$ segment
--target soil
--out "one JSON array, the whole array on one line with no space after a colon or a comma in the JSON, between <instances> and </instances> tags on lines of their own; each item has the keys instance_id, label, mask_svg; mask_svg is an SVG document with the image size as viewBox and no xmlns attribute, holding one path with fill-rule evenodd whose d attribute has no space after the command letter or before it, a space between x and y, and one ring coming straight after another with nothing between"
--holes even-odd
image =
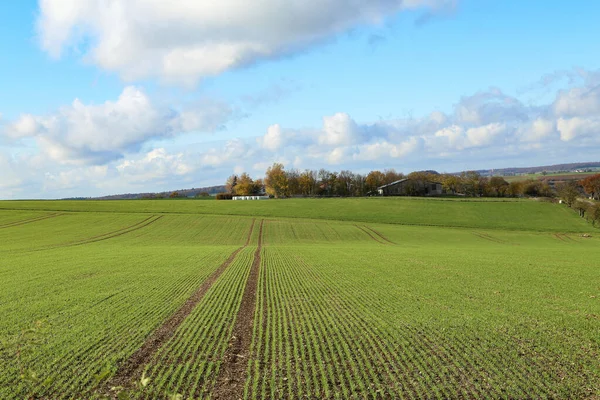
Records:
<instances>
[{"instance_id":1,"label":"soil","mask_svg":"<svg viewBox=\"0 0 600 400\"><path fill-rule=\"evenodd\" d=\"M209 276L174 314L170 317L150 335L139 349L127 360L120 366L117 372L110 380L105 383L100 391L105 394L116 397L116 393L110 389L113 387L121 387L125 389L130 388L135 380L139 378L145 365L151 360L153 355L172 337L177 329L189 315L216 281L232 262L240 251L249 244L254 226L255 221L253 220L246 242L243 246L234 251L219 267L213 274ZM260 237L259 239L259 249L260 247Z\"/></svg>"},{"instance_id":2,"label":"soil","mask_svg":"<svg viewBox=\"0 0 600 400\"><path fill-rule=\"evenodd\" d=\"M242 399L243 395L246 377L246 370L248 362L252 340L253 327L261 259L262 242L263 220L260 225L258 245L250 272L244 291L239 311L237 315L229 344L224 356L222 364L215 382L215 387L211 395L211 399Z\"/></svg>"}]
</instances>

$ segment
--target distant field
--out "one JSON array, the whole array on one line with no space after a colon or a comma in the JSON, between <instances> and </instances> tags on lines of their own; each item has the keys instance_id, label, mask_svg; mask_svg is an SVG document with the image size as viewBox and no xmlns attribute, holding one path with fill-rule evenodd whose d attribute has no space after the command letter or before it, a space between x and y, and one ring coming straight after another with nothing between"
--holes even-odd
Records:
<instances>
[{"instance_id":1,"label":"distant field","mask_svg":"<svg viewBox=\"0 0 600 400\"><path fill-rule=\"evenodd\" d=\"M506 181L510 182L517 181L521 181L531 179L537 180L538 179L545 179L552 178L556 179L575 180L580 180L592 175L600 173L600 171L594 171L596 172L576 173L571 172L563 173L550 173L545 175L539 174L528 174L516 176L507 176L503 177Z\"/></svg>"},{"instance_id":2,"label":"distant field","mask_svg":"<svg viewBox=\"0 0 600 400\"><path fill-rule=\"evenodd\" d=\"M0 202L0 398L34 398L63 399L115 397L119 386L132 398L165 399L176 393L188 398L245 399L307 398L598 398L600 394L600 271L595 260L600 259L600 233L562 205L523 200L506 202L410 199L301 199L251 202L174 200L146 201L42 201Z\"/></svg>"}]
</instances>

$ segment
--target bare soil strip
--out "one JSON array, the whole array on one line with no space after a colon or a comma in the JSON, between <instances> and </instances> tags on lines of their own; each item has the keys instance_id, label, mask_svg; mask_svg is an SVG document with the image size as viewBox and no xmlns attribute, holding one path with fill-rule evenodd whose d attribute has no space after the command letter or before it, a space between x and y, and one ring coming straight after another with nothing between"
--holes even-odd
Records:
<instances>
[{"instance_id":1,"label":"bare soil strip","mask_svg":"<svg viewBox=\"0 0 600 400\"><path fill-rule=\"evenodd\" d=\"M255 222L253 219L245 245L236 250L220 265L218 269L209 276L174 314L170 317L150 335L139 349L134 353L121 365L116 373L104 386L101 391L106 394L116 395L116 393L111 391L111 387L118 387L129 388L135 379L139 378L145 365L148 364L152 357L174 334L177 329L189 315L216 281L232 262L240 251L249 244L254 227Z\"/></svg>"},{"instance_id":2,"label":"bare soil strip","mask_svg":"<svg viewBox=\"0 0 600 400\"><path fill-rule=\"evenodd\" d=\"M378 237L374 236L371 232L364 228L358 225L355 225L356 227L365 233L369 236L375 241L381 244L385 244L385 243L381 241Z\"/></svg>"},{"instance_id":3,"label":"bare soil strip","mask_svg":"<svg viewBox=\"0 0 600 400\"><path fill-rule=\"evenodd\" d=\"M263 220L260 225L258 243L253 262L245 288L228 347L223 358L223 362L220 368L211 397L213 399L241 399L243 396L246 377L246 371L251 348L258 283L260 272L261 254L262 246Z\"/></svg>"},{"instance_id":4,"label":"bare soil strip","mask_svg":"<svg viewBox=\"0 0 600 400\"><path fill-rule=\"evenodd\" d=\"M397 244L390 240L382 234L374 229L370 227L366 226L367 229L371 231L385 241L391 244Z\"/></svg>"},{"instance_id":5,"label":"bare soil strip","mask_svg":"<svg viewBox=\"0 0 600 400\"><path fill-rule=\"evenodd\" d=\"M0 229L13 227L31 223L47 219L56 217L63 214L59 213L54 213L52 214L28 219L19 221L15 221L11 223L0 225Z\"/></svg>"}]
</instances>

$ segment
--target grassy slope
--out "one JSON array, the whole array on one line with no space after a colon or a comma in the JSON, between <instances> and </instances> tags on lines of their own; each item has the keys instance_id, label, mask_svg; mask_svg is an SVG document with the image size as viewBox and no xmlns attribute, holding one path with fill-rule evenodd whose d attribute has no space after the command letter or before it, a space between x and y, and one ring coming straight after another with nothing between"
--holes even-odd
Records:
<instances>
[{"instance_id":1,"label":"grassy slope","mask_svg":"<svg viewBox=\"0 0 600 400\"><path fill-rule=\"evenodd\" d=\"M355 198L351 199L290 199L284 200L250 201L141 200L131 201L0 201L0 210L91 211L107 212L178 213L253 216L287 218L306 218L393 224L471 227L495 229L570 232L585 232L591 230L590 226L573 212L560 205L529 200L515 200L495 201L488 199L478 200L397 198Z\"/></svg>"}]
</instances>

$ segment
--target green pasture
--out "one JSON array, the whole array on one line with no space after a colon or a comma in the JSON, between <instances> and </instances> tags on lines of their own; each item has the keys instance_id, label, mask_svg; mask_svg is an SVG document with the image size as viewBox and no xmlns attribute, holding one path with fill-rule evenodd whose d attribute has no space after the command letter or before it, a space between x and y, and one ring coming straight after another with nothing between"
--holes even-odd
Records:
<instances>
[{"instance_id":1,"label":"green pasture","mask_svg":"<svg viewBox=\"0 0 600 400\"><path fill-rule=\"evenodd\" d=\"M209 398L218 376L259 240L258 222L264 221L260 270L249 359L245 359L244 397L250 399L299 398L598 398L600 392L600 232L562 205L523 200L495 201L381 198L377 199L305 199L257 201L207 201L181 200L133 201L0 201L0 398L36 398L59 399L102 398L102 387L144 342L237 248L241 250L171 337L142 368L150 382L131 397L164 400L177 393L186 398Z\"/></svg>"},{"instance_id":2,"label":"green pasture","mask_svg":"<svg viewBox=\"0 0 600 400\"><path fill-rule=\"evenodd\" d=\"M38 210L50 213L61 212L151 213L201 214L278 218L326 219L330 220L409 225L421 225L536 231L584 232L590 228L585 221L574 217L575 213L565 208L558 208L556 204L520 199L463 199L393 197L395 198L339 198L317 199L295 199L248 201L230 201L162 200L69 201L0 201L0 225L2 220L2 214L17 210Z\"/></svg>"}]
</instances>

